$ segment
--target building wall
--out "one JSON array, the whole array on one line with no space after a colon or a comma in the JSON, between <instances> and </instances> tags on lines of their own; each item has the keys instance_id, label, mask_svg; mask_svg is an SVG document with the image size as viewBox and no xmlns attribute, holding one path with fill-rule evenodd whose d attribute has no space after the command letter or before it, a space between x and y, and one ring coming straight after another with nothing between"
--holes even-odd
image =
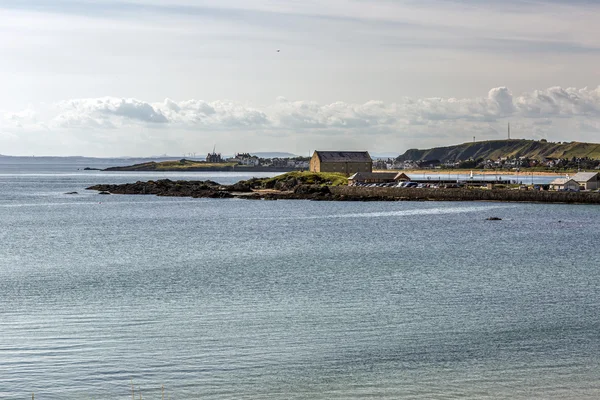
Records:
<instances>
[{"instance_id":1,"label":"building wall","mask_svg":"<svg viewBox=\"0 0 600 400\"><path fill-rule=\"evenodd\" d=\"M309 170L312 172L320 172L320 161L316 153L314 153L310 160L310 165Z\"/></svg>"},{"instance_id":2,"label":"building wall","mask_svg":"<svg viewBox=\"0 0 600 400\"><path fill-rule=\"evenodd\" d=\"M319 164L318 171L314 172L334 172L341 173L347 175L351 175L358 172L372 172L372 163L366 162L320 162Z\"/></svg>"},{"instance_id":3,"label":"building wall","mask_svg":"<svg viewBox=\"0 0 600 400\"><path fill-rule=\"evenodd\" d=\"M584 186L586 190L596 190L600 187L599 185L598 178L596 178L585 183Z\"/></svg>"},{"instance_id":4,"label":"building wall","mask_svg":"<svg viewBox=\"0 0 600 400\"><path fill-rule=\"evenodd\" d=\"M319 158L315 152L311 158L310 163L309 170L312 172L335 172L344 174L348 176L358 172L372 172L372 162L321 162Z\"/></svg>"}]
</instances>

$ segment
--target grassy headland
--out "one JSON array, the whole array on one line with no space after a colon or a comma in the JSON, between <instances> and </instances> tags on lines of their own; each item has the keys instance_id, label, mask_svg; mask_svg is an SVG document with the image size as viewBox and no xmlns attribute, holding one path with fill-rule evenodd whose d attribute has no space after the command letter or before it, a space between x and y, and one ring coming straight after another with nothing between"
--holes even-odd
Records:
<instances>
[{"instance_id":1,"label":"grassy headland","mask_svg":"<svg viewBox=\"0 0 600 400\"><path fill-rule=\"evenodd\" d=\"M179 160L156 162L150 162L125 166L107 168L106 171L175 171L196 170L194 171L221 169L221 168L228 169L243 167L244 166L239 166L235 163L211 163L184 159Z\"/></svg>"},{"instance_id":2,"label":"grassy headland","mask_svg":"<svg viewBox=\"0 0 600 400\"><path fill-rule=\"evenodd\" d=\"M581 158L600 159L600 144L579 142L551 142L540 140L508 139L510 140L495 140L474 142L451 146L419 150L413 149L408 150L397 158L398 161L415 160L439 160L443 162L458 160L479 159L479 158L495 160L503 157L512 158L525 157L531 159L541 159L548 157L560 159Z\"/></svg>"}]
</instances>

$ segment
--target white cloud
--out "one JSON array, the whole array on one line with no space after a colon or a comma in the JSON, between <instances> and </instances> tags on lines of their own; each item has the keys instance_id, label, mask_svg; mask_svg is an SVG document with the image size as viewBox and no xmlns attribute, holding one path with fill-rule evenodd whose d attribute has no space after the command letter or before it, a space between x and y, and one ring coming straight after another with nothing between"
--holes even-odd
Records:
<instances>
[{"instance_id":1,"label":"white cloud","mask_svg":"<svg viewBox=\"0 0 600 400\"><path fill-rule=\"evenodd\" d=\"M54 114L43 113L52 116L46 121L38 121L57 129L103 128L113 129L136 125L150 127L176 127L184 129L248 130L263 129L291 131L314 130L391 130L403 126L425 126L452 121L462 121L466 123L491 122L511 118L528 118L540 120L535 125L551 125L551 118L580 117L593 118L600 117L600 87L593 89L585 88L581 89L556 87L524 93L515 97L506 86L490 89L488 96L476 98L404 98L397 102L388 104L374 100L359 104L340 102L321 104L311 101L290 101L280 96L272 105L256 106L239 102L219 100L215 101L192 100L176 101L168 98L162 102L150 102L136 99L110 97L68 100L59 102L50 109ZM4 112L4 121L22 124L33 124L39 120L38 113L30 108L19 112Z\"/></svg>"},{"instance_id":2,"label":"white cloud","mask_svg":"<svg viewBox=\"0 0 600 400\"><path fill-rule=\"evenodd\" d=\"M523 95L516 99L516 107L521 115L529 117L556 117L579 116L591 116L595 117L600 116L600 87L593 89L584 88L582 89L570 88L564 89L560 87L553 87L545 90L537 90Z\"/></svg>"},{"instance_id":3,"label":"white cloud","mask_svg":"<svg viewBox=\"0 0 600 400\"><path fill-rule=\"evenodd\" d=\"M149 150L143 154L168 152L178 146L187 148L216 142L239 150L251 144L259 149L272 149L275 142L279 149L301 149L300 153L317 146L371 148L389 151L395 147L399 152L409 147L424 147L468 141L474 136L480 140L505 136L507 122L511 122L514 137L554 138L558 140L595 140L589 136L600 123L600 89L555 87L523 93L515 97L506 86L490 89L486 96L473 98L403 98L393 104L374 100L358 104L339 101L327 104L310 101L291 101L281 97L269 105L259 106L240 102L221 100L213 101L193 100L152 102L137 99L109 97L67 100L48 106L41 105L18 112L1 112L0 127L18 137L44 131L40 144L58 137L62 143L77 143L83 150L86 143L96 149L101 145L106 153L107 146Z\"/></svg>"},{"instance_id":4,"label":"white cloud","mask_svg":"<svg viewBox=\"0 0 600 400\"><path fill-rule=\"evenodd\" d=\"M147 123L166 123L170 121L158 110L148 103L134 99L121 99L110 97L93 99L77 99L59 102L56 106L61 112L53 120L60 127L84 127L87 125L94 127L114 127L138 122Z\"/></svg>"}]
</instances>

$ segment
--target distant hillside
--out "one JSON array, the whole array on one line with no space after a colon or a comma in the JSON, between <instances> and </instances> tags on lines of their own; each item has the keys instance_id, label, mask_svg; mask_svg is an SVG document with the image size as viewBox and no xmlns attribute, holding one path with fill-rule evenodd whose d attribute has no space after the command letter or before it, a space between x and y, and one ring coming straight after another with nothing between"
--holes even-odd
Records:
<instances>
[{"instance_id":1,"label":"distant hillside","mask_svg":"<svg viewBox=\"0 0 600 400\"><path fill-rule=\"evenodd\" d=\"M540 141L517 139L498 140L467 143L446 147L438 147L424 150L410 149L396 159L401 162L408 160L418 161L427 160L439 160L443 162L449 162L479 158L495 160L502 157L527 157L531 159L541 159L545 157L562 158L585 158L600 159L600 144L576 142L553 143L544 141Z\"/></svg>"}]
</instances>

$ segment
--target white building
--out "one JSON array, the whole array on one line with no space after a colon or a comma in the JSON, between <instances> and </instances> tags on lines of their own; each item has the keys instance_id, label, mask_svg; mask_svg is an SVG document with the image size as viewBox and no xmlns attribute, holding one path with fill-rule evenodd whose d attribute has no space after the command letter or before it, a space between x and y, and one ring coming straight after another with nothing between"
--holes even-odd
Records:
<instances>
[{"instance_id":1,"label":"white building","mask_svg":"<svg viewBox=\"0 0 600 400\"><path fill-rule=\"evenodd\" d=\"M584 190L596 190L600 188L600 173L596 172L579 172L571 178L576 181Z\"/></svg>"},{"instance_id":2,"label":"white building","mask_svg":"<svg viewBox=\"0 0 600 400\"><path fill-rule=\"evenodd\" d=\"M560 191L574 191L578 192L580 189L579 183L573 179L567 178L557 178L550 183L550 189Z\"/></svg>"}]
</instances>

